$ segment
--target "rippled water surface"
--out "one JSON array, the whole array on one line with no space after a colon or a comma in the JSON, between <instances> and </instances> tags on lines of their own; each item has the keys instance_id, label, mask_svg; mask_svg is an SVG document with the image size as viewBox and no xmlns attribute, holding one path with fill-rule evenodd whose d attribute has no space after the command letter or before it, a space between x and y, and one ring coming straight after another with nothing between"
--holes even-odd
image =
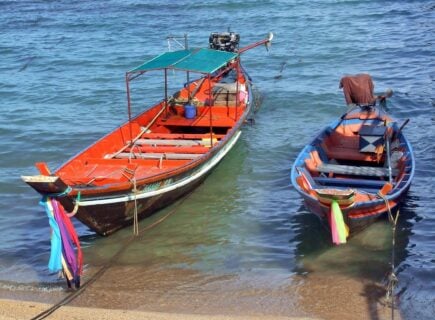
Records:
<instances>
[{"instance_id":1,"label":"rippled water surface","mask_svg":"<svg viewBox=\"0 0 435 320\"><path fill-rule=\"evenodd\" d=\"M20 175L36 174L35 161L45 161L54 169L95 140L125 121L127 117L124 72L167 49L166 36L188 34L190 47L207 47L209 32L232 30L240 33L243 46L258 40L271 30L276 35L270 53L261 48L246 52L243 57L244 65L265 98L254 125L245 127L241 141L201 186L187 198L140 224L143 228L169 213L165 221L146 232L128 248L116 263L118 268L153 270L177 269L187 273L209 277L207 282L193 281L189 291L204 287L214 290L210 282L217 281L225 289L228 277L270 288L277 288L302 276L342 275L360 282L367 280L382 282L388 272L391 254L391 229L386 221L381 221L355 237L346 246L332 248L327 232L315 218L303 208L301 200L289 184L290 167L298 152L314 134L344 111L344 99L337 85L342 75L367 72L373 76L377 93L392 87L395 93L388 105L391 115L401 122L410 119L405 131L414 148L417 169L414 181L401 211L396 256L400 313L404 319L429 319L434 314L435 290L435 214L433 207L434 143L434 5L429 1L324 0L306 1L168 1L0 1L0 168L1 213L0 218L0 283L3 288L61 288L64 284L46 273L49 248L49 227L37 194L20 180ZM130 227L108 238L99 238L77 223L85 251L86 271L90 274L109 260L131 233ZM160 79L152 79L147 91L147 103L157 101L160 97L155 90L161 84ZM147 104L140 101L134 111L139 112ZM133 291L135 279L125 277ZM334 276L325 285L334 285Z\"/></svg>"}]
</instances>

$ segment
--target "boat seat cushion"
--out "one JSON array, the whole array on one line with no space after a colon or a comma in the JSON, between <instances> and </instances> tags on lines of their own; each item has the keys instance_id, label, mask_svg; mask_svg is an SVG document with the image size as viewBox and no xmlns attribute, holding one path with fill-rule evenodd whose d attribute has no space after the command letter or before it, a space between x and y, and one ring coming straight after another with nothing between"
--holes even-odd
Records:
<instances>
[{"instance_id":1,"label":"boat seat cushion","mask_svg":"<svg viewBox=\"0 0 435 320\"><path fill-rule=\"evenodd\" d=\"M380 147L384 146L384 138L386 130L386 126L362 125L358 135L360 136L359 143L359 148L361 152L368 152L377 153Z\"/></svg>"},{"instance_id":2,"label":"boat seat cushion","mask_svg":"<svg viewBox=\"0 0 435 320\"><path fill-rule=\"evenodd\" d=\"M324 147L326 153L327 153L328 157L332 159L343 160L348 160L361 161L372 162L377 160L377 154L375 153L366 153L360 152L354 149L346 148L340 148L336 147L332 148L328 148ZM383 154L380 160L382 161L382 160L384 156Z\"/></svg>"}]
</instances>

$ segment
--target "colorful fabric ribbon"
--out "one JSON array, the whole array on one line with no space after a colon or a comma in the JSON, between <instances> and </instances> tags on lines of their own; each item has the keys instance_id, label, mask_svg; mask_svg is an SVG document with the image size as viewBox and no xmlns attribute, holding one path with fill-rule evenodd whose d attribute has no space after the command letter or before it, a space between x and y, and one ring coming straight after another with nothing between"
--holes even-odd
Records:
<instances>
[{"instance_id":1,"label":"colorful fabric ribbon","mask_svg":"<svg viewBox=\"0 0 435 320\"><path fill-rule=\"evenodd\" d=\"M67 215L62 205L55 199L51 197L44 196L41 201L41 203L45 208L48 217L52 232L51 237L51 251L48 266L50 272L56 272L63 271L69 287L71 287L71 282L73 282L76 288L80 288L80 277L82 273L83 259L80 243L74 227L70 219Z\"/></svg>"},{"instance_id":2,"label":"colorful fabric ribbon","mask_svg":"<svg viewBox=\"0 0 435 320\"><path fill-rule=\"evenodd\" d=\"M336 200L332 200L331 204L330 215L330 225L333 243L337 245L346 243L346 240L349 234L348 229L344 221L342 212L339 205Z\"/></svg>"}]
</instances>

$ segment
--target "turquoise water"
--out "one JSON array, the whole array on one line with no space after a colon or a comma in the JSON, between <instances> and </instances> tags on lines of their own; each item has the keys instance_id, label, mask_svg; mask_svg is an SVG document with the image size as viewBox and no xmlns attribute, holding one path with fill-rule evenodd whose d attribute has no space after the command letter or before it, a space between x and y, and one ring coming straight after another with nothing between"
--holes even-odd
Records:
<instances>
[{"instance_id":1,"label":"turquoise water","mask_svg":"<svg viewBox=\"0 0 435 320\"><path fill-rule=\"evenodd\" d=\"M129 247L118 263L122 265L149 265L190 270L206 274L270 278L271 287L302 274L333 272L355 278L382 281L388 271L391 251L390 226L383 220L350 241L346 247L331 248L327 233L316 219L303 208L301 200L289 184L290 167L298 152L314 134L344 111L344 98L337 86L342 75L367 72L373 76L377 93L391 87L395 93L388 105L391 115L401 122L410 117L405 131L414 148L417 168L415 179L401 211L397 248L397 273L399 278L400 312L405 319L428 319L434 314L435 290L435 242L433 201L434 149L434 5L427 1L259 1L115 1L0 1L0 99L2 111L0 115L0 185L1 203L0 226L0 280L5 288L23 285L63 287L63 283L46 273L49 248L49 227L37 194L20 180L21 175L35 174L34 161L45 161L53 169L127 119L124 72L167 48L166 36L188 34L190 47L207 47L209 32L232 30L240 33L242 46L257 41L271 31L276 35L270 53L261 48L244 53L244 65L265 98L254 125L245 127L241 141L206 181L187 200L140 224L144 227L172 209L176 212ZM130 234L131 230L124 230L107 239L97 237L77 223L85 249L86 270L90 272L104 263ZM156 101L161 97L152 90L160 86L160 79L153 79L147 91L147 103ZM146 105L138 103L136 112Z\"/></svg>"}]
</instances>

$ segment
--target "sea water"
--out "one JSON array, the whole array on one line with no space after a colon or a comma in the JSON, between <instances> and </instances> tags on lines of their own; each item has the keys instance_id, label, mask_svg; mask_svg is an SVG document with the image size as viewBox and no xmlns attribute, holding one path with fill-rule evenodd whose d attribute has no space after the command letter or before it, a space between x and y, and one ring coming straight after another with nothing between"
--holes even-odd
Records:
<instances>
[{"instance_id":1,"label":"sea water","mask_svg":"<svg viewBox=\"0 0 435 320\"><path fill-rule=\"evenodd\" d=\"M167 36L188 34L189 47L207 47L209 32L232 30L241 34L241 46L263 39L269 31L275 34L271 51L258 48L243 54L242 62L263 95L263 103L255 118L255 123L244 127L241 140L203 184L186 199L141 222L142 228L171 213L161 224L148 230L129 246L122 248L132 231L129 227L108 238L100 238L76 222L85 254L85 279L108 262L119 249L124 250L110 273L103 276L99 288L114 293L106 301L115 301L117 291L135 292L147 287L158 297L170 287L173 294L191 292L233 291L240 306L250 307L249 299L260 286L264 292L279 292L279 298L265 295L260 302L285 315L284 303L290 308L298 308L298 299L282 300L284 296L295 297L290 289L279 289L286 284L291 288L302 277L322 277L326 287L333 287L342 276L361 284L365 281L386 282L391 262L391 227L385 219L351 239L346 246L333 247L328 233L316 218L305 209L300 198L290 185L290 168L298 152L323 127L344 112L344 98L337 85L342 75L366 72L373 76L376 93L392 87L394 94L388 104L389 113L401 123L410 118L404 131L413 146L416 160L416 175L401 210L396 243L399 309L405 319L428 319L434 314L435 290L435 221L433 185L434 165L434 5L429 1L364 1L360 0L270 1L164 1L0 1L0 200L0 287L6 290L60 290L65 284L47 271L50 231L43 208L38 205L39 195L21 181L20 176L35 174L34 162L45 161L52 170L127 119L124 73L148 59L167 50ZM142 99L134 101L133 111L137 113L162 97L162 77L150 78ZM231 304L222 297L221 302L231 312ZM341 309L338 301L332 308Z\"/></svg>"}]
</instances>

